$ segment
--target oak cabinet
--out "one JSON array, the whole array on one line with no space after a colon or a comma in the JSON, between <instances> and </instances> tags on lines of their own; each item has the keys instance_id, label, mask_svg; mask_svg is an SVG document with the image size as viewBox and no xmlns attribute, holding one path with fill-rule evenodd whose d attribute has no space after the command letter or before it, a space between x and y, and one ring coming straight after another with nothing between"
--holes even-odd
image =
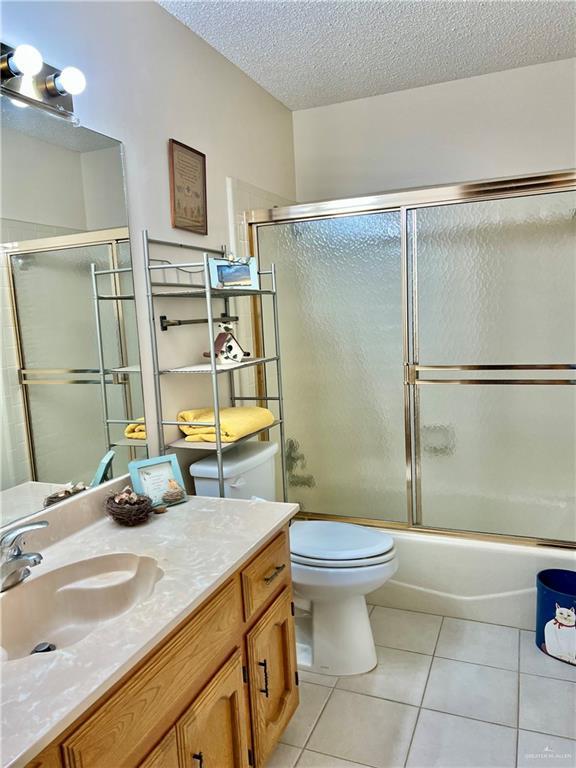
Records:
<instances>
[{"instance_id":1,"label":"oak cabinet","mask_svg":"<svg viewBox=\"0 0 576 768\"><path fill-rule=\"evenodd\" d=\"M178 748L176 730L174 726L166 735L153 751L139 766L139 768L177 768L179 761Z\"/></svg>"},{"instance_id":2,"label":"oak cabinet","mask_svg":"<svg viewBox=\"0 0 576 768\"><path fill-rule=\"evenodd\" d=\"M286 528L274 538L104 696L48 747L28 764L27 768L207 768L261 768L272 751L298 704L298 697L288 535Z\"/></svg>"},{"instance_id":3,"label":"oak cabinet","mask_svg":"<svg viewBox=\"0 0 576 768\"><path fill-rule=\"evenodd\" d=\"M298 682L296 662L294 628L292 613L293 607L289 590L285 590L247 635L247 650L250 684L250 696L254 742L257 768L263 765L273 750L298 705Z\"/></svg>"},{"instance_id":4,"label":"oak cabinet","mask_svg":"<svg viewBox=\"0 0 576 768\"><path fill-rule=\"evenodd\" d=\"M241 654L239 650L214 677L178 722L176 727L180 750L180 768L248 768L249 751L244 698L245 696Z\"/></svg>"}]
</instances>

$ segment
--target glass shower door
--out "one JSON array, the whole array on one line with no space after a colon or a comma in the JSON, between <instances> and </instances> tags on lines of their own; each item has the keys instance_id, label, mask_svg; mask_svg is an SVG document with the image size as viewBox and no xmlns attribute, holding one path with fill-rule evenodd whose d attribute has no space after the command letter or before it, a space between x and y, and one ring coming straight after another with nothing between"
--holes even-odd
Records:
<instances>
[{"instance_id":1,"label":"glass shower door","mask_svg":"<svg viewBox=\"0 0 576 768\"><path fill-rule=\"evenodd\" d=\"M568 541L576 539L576 388L573 384L576 355L576 196L569 192L524 197L417 209L408 213L411 224L410 254L413 264L414 296L413 361L416 367L415 403L416 522L428 527L495 533Z\"/></svg>"},{"instance_id":2,"label":"glass shower door","mask_svg":"<svg viewBox=\"0 0 576 768\"><path fill-rule=\"evenodd\" d=\"M100 460L107 448L100 388L97 341L90 271L90 264L95 263L98 269L111 269L111 246L107 243L12 255L11 261L23 368L22 383L25 388L36 480L48 482L90 481ZM120 365L123 358L115 302L106 302L102 312L102 334L106 362L111 367ZM125 418L124 386L108 384L110 417ZM118 474L126 465L125 456L119 456L114 469Z\"/></svg>"},{"instance_id":3,"label":"glass shower door","mask_svg":"<svg viewBox=\"0 0 576 768\"><path fill-rule=\"evenodd\" d=\"M318 514L406 521L406 468L404 438L401 236L400 213L393 212L258 227L258 252L261 270L275 262L277 271L280 338L282 358L289 500L299 502L303 510ZM271 318L264 314L263 323L271 323Z\"/></svg>"}]
</instances>

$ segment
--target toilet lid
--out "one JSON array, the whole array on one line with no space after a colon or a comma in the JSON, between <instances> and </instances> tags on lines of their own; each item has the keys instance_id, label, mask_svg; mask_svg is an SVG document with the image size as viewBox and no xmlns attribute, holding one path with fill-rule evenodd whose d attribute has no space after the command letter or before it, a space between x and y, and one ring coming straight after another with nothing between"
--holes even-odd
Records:
<instances>
[{"instance_id":1,"label":"toilet lid","mask_svg":"<svg viewBox=\"0 0 576 768\"><path fill-rule=\"evenodd\" d=\"M306 558L321 560L341 561L370 558L387 553L394 548L394 539L389 535L377 529L348 523L324 521L295 521L290 528L290 548L292 554Z\"/></svg>"}]
</instances>

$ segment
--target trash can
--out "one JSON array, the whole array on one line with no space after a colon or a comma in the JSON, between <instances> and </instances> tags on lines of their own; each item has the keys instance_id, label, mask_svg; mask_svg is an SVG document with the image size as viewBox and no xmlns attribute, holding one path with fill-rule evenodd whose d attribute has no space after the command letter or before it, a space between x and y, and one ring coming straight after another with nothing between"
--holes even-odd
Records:
<instances>
[{"instance_id":1,"label":"trash can","mask_svg":"<svg viewBox=\"0 0 576 768\"><path fill-rule=\"evenodd\" d=\"M225 498L249 499L255 496L267 500L275 501L275 454L279 451L276 443L261 441L248 441L226 451L223 455L223 473ZM189 470L195 482L196 495L201 496L219 497L219 490L217 457L213 455L191 464Z\"/></svg>"},{"instance_id":2,"label":"trash can","mask_svg":"<svg viewBox=\"0 0 576 768\"><path fill-rule=\"evenodd\" d=\"M537 574L537 605L536 628L536 643L538 648L548 655L576 666L576 571L560 569L546 569Z\"/></svg>"}]
</instances>

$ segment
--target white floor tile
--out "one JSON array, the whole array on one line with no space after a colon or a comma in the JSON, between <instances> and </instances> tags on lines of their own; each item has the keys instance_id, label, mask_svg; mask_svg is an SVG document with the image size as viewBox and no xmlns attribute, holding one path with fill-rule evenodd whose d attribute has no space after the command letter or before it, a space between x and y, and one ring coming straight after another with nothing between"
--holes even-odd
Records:
<instances>
[{"instance_id":1,"label":"white floor tile","mask_svg":"<svg viewBox=\"0 0 576 768\"><path fill-rule=\"evenodd\" d=\"M560 679L570 680L576 683L576 667L548 656L543 652L537 648L535 641L535 632L523 630L521 632L520 657L520 671L526 673Z\"/></svg>"},{"instance_id":2,"label":"white floor tile","mask_svg":"<svg viewBox=\"0 0 576 768\"><path fill-rule=\"evenodd\" d=\"M370 617L375 643L383 646L429 654L433 653L442 621L442 617L429 614L412 612L376 606Z\"/></svg>"},{"instance_id":3,"label":"white floor tile","mask_svg":"<svg viewBox=\"0 0 576 768\"><path fill-rule=\"evenodd\" d=\"M299 748L280 743L277 746L275 750L266 763L265 768L294 768L301 753L301 749Z\"/></svg>"},{"instance_id":4,"label":"white floor tile","mask_svg":"<svg viewBox=\"0 0 576 768\"><path fill-rule=\"evenodd\" d=\"M445 618L441 630L436 649L436 655L457 660L493 666L511 670L518 670L519 629L478 622L449 618Z\"/></svg>"},{"instance_id":5,"label":"white floor tile","mask_svg":"<svg viewBox=\"0 0 576 768\"><path fill-rule=\"evenodd\" d=\"M418 722L407 762L407 768L514 768L516 759L516 729L477 721L422 709Z\"/></svg>"},{"instance_id":6,"label":"white floor tile","mask_svg":"<svg viewBox=\"0 0 576 768\"><path fill-rule=\"evenodd\" d=\"M282 743L297 747L303 747L307 740L319 716L326 701L332 692L328 687L305 683L300 683L300 704L281 738Z\"/></svg>"},{"instance_id":7,"label":"white floor tile","mask_svg":"<svg viewBox=\"0 0 576 768\"><path fill-rule=\"evenodd\" d=\"M335 689L317 724L307 745L309 749L378 768L397 768L404 764L417 716L418 709L407 705Z\"/></svg>"},{"instance_id":8,"label":"white floor tile","mask_svg":"<svg viewBox=\"0 0 576 768\"><path fill-rule=\"evenodd\" d=\"M518 742L518 759L517 764L518 768L567 768L576 768L576 741L534 732L520 730Z\"/></svg>"},{"instance_id":9,"label":"white floor tile","mask_svg":"<svg viewBox=\"0 0 576 768\"><path fill-rule=\"evenodd\" d=\"M338 680L338 677L316 673L301 669L299 669L299 675L300 681L326 686L331 688L335 686Z\"/></svg>"},{"instance_id":10,"label":"white floor tile","mask_svg":"<svg viewBox=\"0 0 576 768\"><path fill-rule=\"evenodd\" d=\"M433 657L417 653L381 647L377 647L378 666L367 674L340 678L336 688L393 700L417 706L420 706L432 658Z\"/></svg>"},{"instance_id":11,"label":"white floor tile","mask_svg":"<svg viewBox=\"0 0 576 768\"><path fill-rule=\"evenodd\" d=\"M308 750L304 750L296 768L369 768L356 762L352 762L331 756L318 753Z\"/></svg>"},{"instance_id":12,"label":"white floor tile","mask_svg":"<svg viewBox=\"0 0 576 768\"><path fill-rule=\"evenodd\" d=\"M524 729L573 739L576 738L576 683L531 675L520 674L520 705L519 726Z\"/></svg>"},{"instance_id":13,"label":"white floor tile","mask_svg":"<svg viewBox=\"0 0 576 768\"><path fill-rule=\"evenodd\" d=\"M423 702L424 707L495 723L512 726L517 726L517 696L518 676L515 672L440 658L434 658Z\"/></svg>"}]
</instances>

